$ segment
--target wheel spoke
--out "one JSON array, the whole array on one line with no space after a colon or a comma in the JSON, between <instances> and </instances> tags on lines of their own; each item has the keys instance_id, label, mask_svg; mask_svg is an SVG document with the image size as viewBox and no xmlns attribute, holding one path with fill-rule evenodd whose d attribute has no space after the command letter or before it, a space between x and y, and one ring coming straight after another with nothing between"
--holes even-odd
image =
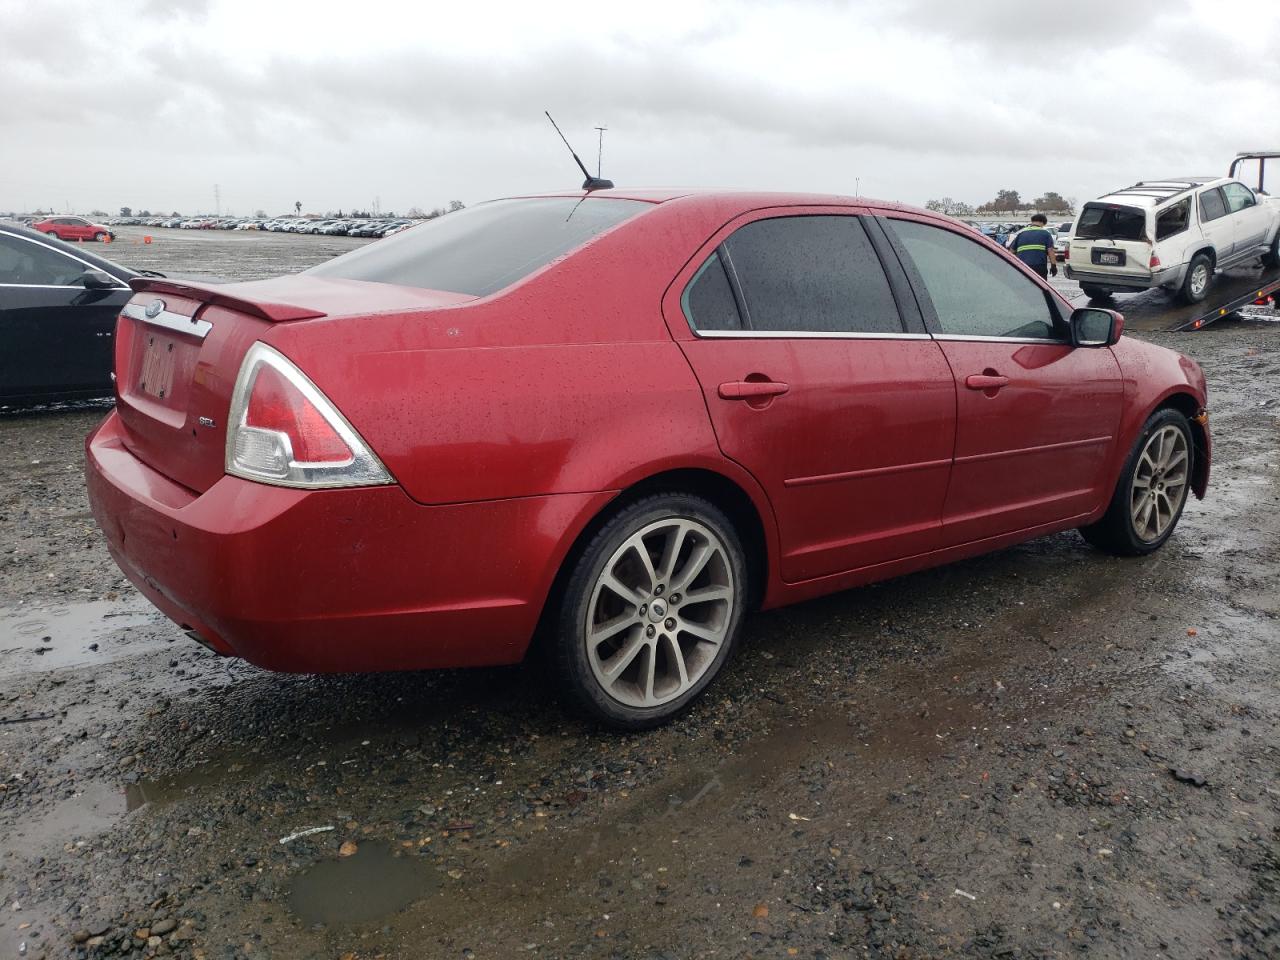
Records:
<instances>
[{"instance_id":1,"label":"wheel spoke","mask_svg":"<svg viewBox=\"0 0 1280 960\"><path fill-rule=\"evenodd\" d=\"M627 612L602 623L593 625L590 629L588 639L592 646L596 647L605 641L615 636L625 627L639 624L639 619L635 612Z\"/></svg>"},{"instance_id":2,"label":"wheel spoke","mask_svg":"<svg viewBox=\"0 0 1280 960\"><path fill-rule=\"evenodd\" d=\"M645 662L642 667L643 691L643 701L650 704L654 699L654 691L656 667L657 663L656 646L651 643L645 645Z\"/></svg>"},{"instance_id":3,"label":"wheel spoke","mask_svg":"<svg viewBox=\"0 0 1280 960\"><path fill-rule=\"evenodd\" d=\"M625 584L611 572L605 574L601 581L601 585L637 608L645 600L645 596L638 590Z\"/></svg>"},{"instance_id":4,"label":"wheel spoke","mask_svg":"<svg viewBox=\"0 0 1280 960\"><path fill-rule=\"evenodd\" d=\"M722 633L704 625L687 621L682 621L678 627L678 631L688 633L704 641L718 645L722 639Z\"/></svg>"},{"instance_id":5,"label":"wheel spoke","mask_svg":"<svg viewBox=\"0 0 1280 960\"><path fill-rule=\"evenodd\" d=\"M675 665L677 671L680 690L686 689L690 683L683 651L678 641L674 636L664 633L662 637L662 642L666 650L668 663Z\"/></svg>"},{"instance_id":6,"label":"wheel spoke","mask_svg":"<svg viewBox=\"0 0 1280 960\"><path fill-rule=\"evenodd\" d=\"M724 600L732 600L733 592L732 587L715 585L684 593L682 606L687 607L693 604Z\"/></svg>"},{"instance_id":7,"label":"wheel spoke","mask_svg":"<svg viewBox=\"0 0 1280 960\"><path fill-rule=\"evenodd\" d=\"M632 552L637 555L649 579L648 590L652 591L659 582L658 576L643 540L637 536L632 545Z\"/></svg>"},{"instance_id":8,"label":"wheel spoke","mask_svg":"<svg viewBox=\"0 0 1280 960\"><path fill-rule=\"evenodd\" d=\"M617 679L631 664L639 653L646 648L648 642L642 629L637 629L624 646L607 661L602 664L603 672L606 678L611 682Z\"/></svg>"},{"instance_id":9,"label":"wheel spoke","mask_svg":"<svg viewBox=\"0 0 1280 960\"><path fill-rule=\"evenodd\" d=\"M660 582L669 583L672 577L675 565L689 528L687 524L680 522L668 534L661 559L657 571Z\"/></svg>"},{"instance_id":10,"label":"wheel spoke","mask_svg":"<svg viewBox=\"0 0 1280 960\"><path fill-rule=\"evenodd\" d=\"M702 543L696 548L683 568L671 578L672 589L683 590L696 579L713 556L719 551L709 543Z\"/></svg>"}]
</instances>

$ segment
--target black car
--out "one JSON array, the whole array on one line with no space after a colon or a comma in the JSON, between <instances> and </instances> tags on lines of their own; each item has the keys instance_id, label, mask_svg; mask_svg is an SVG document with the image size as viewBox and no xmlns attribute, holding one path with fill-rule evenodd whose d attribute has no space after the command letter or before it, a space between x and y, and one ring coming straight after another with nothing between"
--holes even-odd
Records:
<instances>
[{"instance_id":1,"label":"black car","mask_svg":"<svg viewBox=\"0 0 1280 960\"><path fill-rule=\"evenodd\" d=\"M26 403L110 396L113 392L111 377L116 317L132 295L128 281L141 275L160 276L150 272L138 272L18 225L0 223L0 403Z\"/></svg>"}]
</instances>

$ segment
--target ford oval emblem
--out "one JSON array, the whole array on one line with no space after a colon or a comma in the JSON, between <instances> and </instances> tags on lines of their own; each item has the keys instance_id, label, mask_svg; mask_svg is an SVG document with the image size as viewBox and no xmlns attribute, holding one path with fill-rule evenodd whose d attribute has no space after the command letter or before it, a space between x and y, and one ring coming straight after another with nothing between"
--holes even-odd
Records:
<instances>
[{"instance_id":1,"label":"ford oval emblem","mask_svg":"<svg viewBox=\"0 0 1280 960\"><path fill-rule=\"evenodd\" d=\"M145 316L149 319L153 319L165 310L166 303L160 299L155 299L145 307Z\"/></svg>"}]
</instances>

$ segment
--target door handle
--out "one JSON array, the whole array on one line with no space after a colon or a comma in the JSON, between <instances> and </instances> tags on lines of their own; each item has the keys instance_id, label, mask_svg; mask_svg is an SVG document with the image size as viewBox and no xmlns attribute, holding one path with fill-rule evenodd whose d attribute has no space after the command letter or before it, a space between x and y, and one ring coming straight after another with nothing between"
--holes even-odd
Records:
<instances>
[{"instance_id":1,"label":"door handle","mask_svg":"<svg viewBox=\"0 0 1280 960\"><path fill-rule=\"evenodd\" d=\"M995 391L1009 383L1008 377L991 374L974 374L968 376L965 381L966 388L977 390L986 390Z\"/></svg>"},{"instance_id":2,"label":"door handle","mask_svg":"<svg viewBox=\"0 0 1280 960\"><path fill-rule=\"evenodd\" d=\"M775 381L731 381L719 384L718 393L720 398L728 400L749 400L784 395L790 390L789 384Z\"/></svg>"}]
</instances>

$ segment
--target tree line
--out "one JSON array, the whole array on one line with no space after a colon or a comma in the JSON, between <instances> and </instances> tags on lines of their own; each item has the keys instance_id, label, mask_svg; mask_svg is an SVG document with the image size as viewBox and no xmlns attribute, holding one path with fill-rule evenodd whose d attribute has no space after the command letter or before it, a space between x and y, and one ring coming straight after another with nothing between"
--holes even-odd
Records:
<instances>
[{"instance_id":1,"label":"tree line","mask_svg":"<svg viewBox=\"0 0 1280 960\"><path fill-rule=\"evenodd\" d=\"M1055 191L1048 191L1033 200L1023 201L1019 191L1012 189L1000 189L994 199L976 206L948 197L928 200L925 205L926 209L959 217L972 216L983 213L1012 212L1020 211L1054 213L1073 213L1075 206L1074 198L1065 198Z\"/></svg>"}]
</instances>

